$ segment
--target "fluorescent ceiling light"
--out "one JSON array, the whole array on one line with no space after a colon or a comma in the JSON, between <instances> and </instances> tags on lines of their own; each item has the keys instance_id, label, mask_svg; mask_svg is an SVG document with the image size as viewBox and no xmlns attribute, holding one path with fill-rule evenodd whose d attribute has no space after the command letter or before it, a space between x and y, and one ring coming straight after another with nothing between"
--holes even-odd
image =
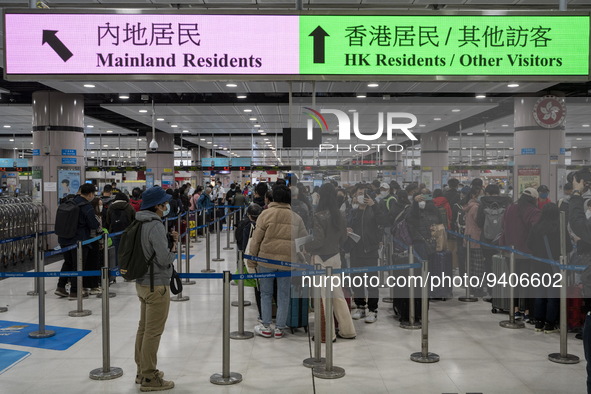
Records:
<instances>
[{"instance_id":1,"label":"fluorescent ceiling light","mask_svg":"<svg viewBox=\"0 0 591 394\"><path fill-rule=\"evenodd\" d=\"M366 86L373 88L374 87L379 87L379 84L377 83L370 83Z\"/></svg>"},{"instance_id":2,"label":"fluorescent ceiling light","mask_svg":"<svg viewBox=\"0 0 591 394\"><path fill-rule=\"evenodd\" d=\"M183 133L189 133L189 130L183 130Z\"/></svg>"},{"instance_id":3,"label":"fluorescent ceiling light","mask_svg":"<svg viewBox=\"0 0 591 394\"><path fill-rule=\"evenodd\" d=\"M456 108L451 110L451 111L455 113L462 111L461 110Z\"/></svg>"},{"instance_id":4,"label":"fluorescent ceiling light","mask_svg":"<svg viewBox=\"0 0 591 394\"><path fill-rule=\"evenodd\" d=\"M521 86L517 83L511 83L506 86L510 88L515 88Z\"/></svg>"},{"instance_id":5,"label":"fluorescent ceiling light","mask_svg":"<svg viewBox=\"0 0 591 394\"><path fill-rule=\"evenodd\" d=\"M128 99L130 98L129 94L119 94L119 99Z\"/></svg>"},{"instance_id":6,"label":"fluorescent ceiling light","mask_svg":"<svg viewBox=\"0 0 591 394\"><path fill-rule=\"evenodd\" d=\"M474 97L477 99L482 99L486 98L486 95L484 94L478 94Z\"/></svg>"},{"instance_id":7,"label":"fluorescent ceiling light","mask_svg":"<svg viewBox=\"0 0 591 394\"><path fill-rule=\"evenodd\" d=\"M95 85L93 84L84 84L83 86L86 88L95 88Z\"/></svg>"},{"instance_id":8,"label":"fluorescent ceiling light","mask_svg":"<svg viewBox=\"0 0 591 394\"><path fill-rule=\"evenodd\" d=\"M149 111L146 109L141 109L140 108L139 113L146 113Z\"/></svg>"},{"instance_id":9,"label":"fluorescent ceiling light","mask_svg":"<svg viewBox=\"0 0 591 394\"><path fill-rule=\"evenodd\" d=\"M113 130L108 130L105 132L109 133L113 133Z\"/></svg>"},{"instance_id":10,"label":"fluorescent ceiling light","mask_svg":"<svg viewBox=\"0 0 591 394\"><path fill-rule=\"evenodd\" d=\"M175 124L173 124L169 127L173 128L177 128L179 126Z\"/></svg>"},{"instance_id":11,"label":"fluorescent ceiling light","mask_svg":"<svg viewBox=\"0 0 591 394\"><path fill-rule=\"evenodd\" d=\"M163 121L166 119L162 118L158 118L155 120L159 121Z\"/></svg>"},{"instance_id":12,"label":"fluorescent ceiling light","mask_svg":"<svg viewBox=\"0 0 591 394\"><path fill-rule=\"evenodd\" d=\"M244 109L243 112L248 113L252 112L252 109Z\"/></svg>"},{"instance_id":13,"label":"fluorescent ceiling light","mask_svg":"<svg viewBox=\"0 0 591 394\"><path fill-rule=\"evenodd\" d=\"M90 146L91 145L95 144L95 142L89 142Z\"/></svg>"},{"instance_id":14,"label":"fluorescent ceiling light","mask_svg":"<svg viewBox=\"0 0 591 394\"><path fill-rule=\"evenodd\" d=\"M228 83L227 82L226 87L230 87L233 88L237 87L237 84L233 83Z\"/></svg>"},{"instance_id":15,"label":"fluorescent ceiling light","mask_svg":"<svg viewBox=\"0 0 591 394\"><path fill-rule=\"evenodd\" d=\"M252 117L248 119L251 121L255 121L258 119L256 117Z\"/></svg>"},{"instance_id":16,"label":"fluorescent ceiling light","mask_svg":"<svg viewBox=\"0 0 591 394\"><path fill-rule=\"evenodd\" d=\"M245 99L248 97L245 95L237 95L237 99Z\"/></svg>"},{"instance_id":17,"label":"fluorescent ceiling light","mask_svg":"<svg viewBox=\"0 0 591 394\"><path fill-rule=\"evenodd\" d=\"M87 125L87 128L94 128L94 125Z\"/></svg>"}]
</instances>

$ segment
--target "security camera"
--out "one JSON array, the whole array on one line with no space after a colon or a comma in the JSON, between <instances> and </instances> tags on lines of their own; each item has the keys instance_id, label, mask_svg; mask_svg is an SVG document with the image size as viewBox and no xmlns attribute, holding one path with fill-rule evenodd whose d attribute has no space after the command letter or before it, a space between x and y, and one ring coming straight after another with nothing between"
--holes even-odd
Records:
<instances>
[{"instance_id":1,"label":"security camera","mask_svg":"<svg viewBox=\"0 0 591 394\"><path fill-rule=\"evenodd\" d=\"M150 143L149 146L150 150L153 152L157 151L158 147L159 147L158 144L154 138Z\"/></svg>"},{"instance_id":2,"label":"security camera","mask_svg":"<svg viewBox=\"0 0 591 394\"><path fill-rule=\"evenodd\" d=\"M50 147L48 146L44 146L43 149L43 153L46 155L50 155L51 151Z\"/></svg>"}]
</instances>

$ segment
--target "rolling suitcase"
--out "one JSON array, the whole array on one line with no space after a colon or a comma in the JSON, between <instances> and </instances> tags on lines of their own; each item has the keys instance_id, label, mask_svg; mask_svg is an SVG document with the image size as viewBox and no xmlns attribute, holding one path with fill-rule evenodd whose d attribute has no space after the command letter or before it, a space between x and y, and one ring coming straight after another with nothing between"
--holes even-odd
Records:
<instances>
[{"instance_id":1,"label":"rolling suitcase","mask_svg":"<svg viewBox=\"0 0 591 394\"><path fill-rule=\"evenodd\" d=\"M291 285L291 295L288 316L287 326L290 328L293 335L295 328L304 328L306 333L308 330L308 322L309 306L308 289L300 286Z\"/></svg>"},{"instance_id":2,"label":"rolling suitcase","mask_svg":"<svg viewBox=\"0 0 591 394\"><path fill-rule=\"evenodd\" d=\"M440 277L445 276L452 278L453 274L452 255L450 251L441 251L431 255L429 258L429 269L431 276L436 276ZM429 299L437 299L446 300L453 297L453 287L450 280L450 283L445 282L445 287L443 281L441 286L430 289Z\"/></svg>"}]
</instances>

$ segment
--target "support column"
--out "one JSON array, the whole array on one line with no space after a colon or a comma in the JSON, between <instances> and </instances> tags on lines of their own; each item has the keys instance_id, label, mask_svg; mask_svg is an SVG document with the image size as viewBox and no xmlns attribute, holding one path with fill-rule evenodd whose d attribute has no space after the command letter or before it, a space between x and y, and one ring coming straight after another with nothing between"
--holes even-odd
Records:
<instances>
[{"instance_id":1,"label":"support column","mask_svg":"<svg viewBox=\"0 0 591 394\"><path fill-rule=\"evenodd\" d=\"M192 163L197 166L201 166L201 159L207 158L211 158L211 150L204 147L191 148L191 157ZM196 173L197 181L197 185L203 185L205 181L203 174L203 171L199 171Z\"/></svg>"},{"instance_id":2,"label":"support column","mask_svg":"<svg viewBox=\"0 0 591 394\"><path fill-rule=\"evenodd\" d=\"M54 91L39 91L33 93L32 100L33 118L32 122L33 142L32 150L39 150L39 155L33 156L32 166L42 169L43 185L43 203L47 208L48 212L47 216L48 230L53 229L59 199L68 193L75 194L80 186L85 180L84 100L82 95L72 94L66 94ZM53 249L57 244L57 238L52 236L48 239L49 247ZM62 179L58 179L58 169L62 169ZM62 183L64 179L68 181Z\"/></svg>"},{"instance_id":3,"label":"support column","mask_svg":"<svg viewBox=\"0 0 591 394\"><path fill-rule=\"evenodd\" d=\"M563 97L546 96L542 97L515 97L514 102L514 125L515 129L514 144L514 183L515 197L526 187L538 187L543 184L549 187L551 200L556 201L559 188L557 169L565 164L564 148L565 144L565 130L566 108ZM549 102L555 118L544 119L542 108L546 108ZM536 111L538 120L533 115Z\"/></svg>"},{"instance_id":4,"label":"support column","mask_svg":"<svg viewBox=\"0 0 591 394\"><path fill-rule=\"evenodd\" d=\"M159 185L166 189L174 187L174 135L162 132L156 132L156 140L158 144L158 148L154 153L147 147L146 166L146 174L154 174L154 185ZM151 134L148 137L148 146L151 139Z\"/></svg>"},{"instance_id":5,"label":"support column","mask_svg":"<svg viewBox=\"0 0 591 394\"><path fill-rule=\"evenodd\" d=\"M443 170L447 170L449 164L448 141L448 133L439 131L441 132L430 132L421 137L421 162L422 178L420 183L427 183L430 178L429 173L430 171L432 174L432 180L431 185L426 185L432 191L437 188L441 188L442 172Z\"/></svg>"}]
</instances>

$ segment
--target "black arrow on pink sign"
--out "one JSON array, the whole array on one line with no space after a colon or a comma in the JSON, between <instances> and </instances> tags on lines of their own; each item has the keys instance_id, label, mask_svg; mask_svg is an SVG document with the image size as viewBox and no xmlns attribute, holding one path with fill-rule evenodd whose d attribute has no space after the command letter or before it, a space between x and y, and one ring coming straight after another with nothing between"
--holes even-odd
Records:
<instances>
[{"instance_id":1,"label":"black arrow on pink sign","mask_svg":"<svg viewBox=\"0 0 591 394\"><path fill-rule=\"evenodd\" d=\"M67 62L73 55L72 53L56 35L58 31L52 30L43 30L43 34L42 45L46 43L59 55L64 62Z\"/></svg>"}]
</instances>

